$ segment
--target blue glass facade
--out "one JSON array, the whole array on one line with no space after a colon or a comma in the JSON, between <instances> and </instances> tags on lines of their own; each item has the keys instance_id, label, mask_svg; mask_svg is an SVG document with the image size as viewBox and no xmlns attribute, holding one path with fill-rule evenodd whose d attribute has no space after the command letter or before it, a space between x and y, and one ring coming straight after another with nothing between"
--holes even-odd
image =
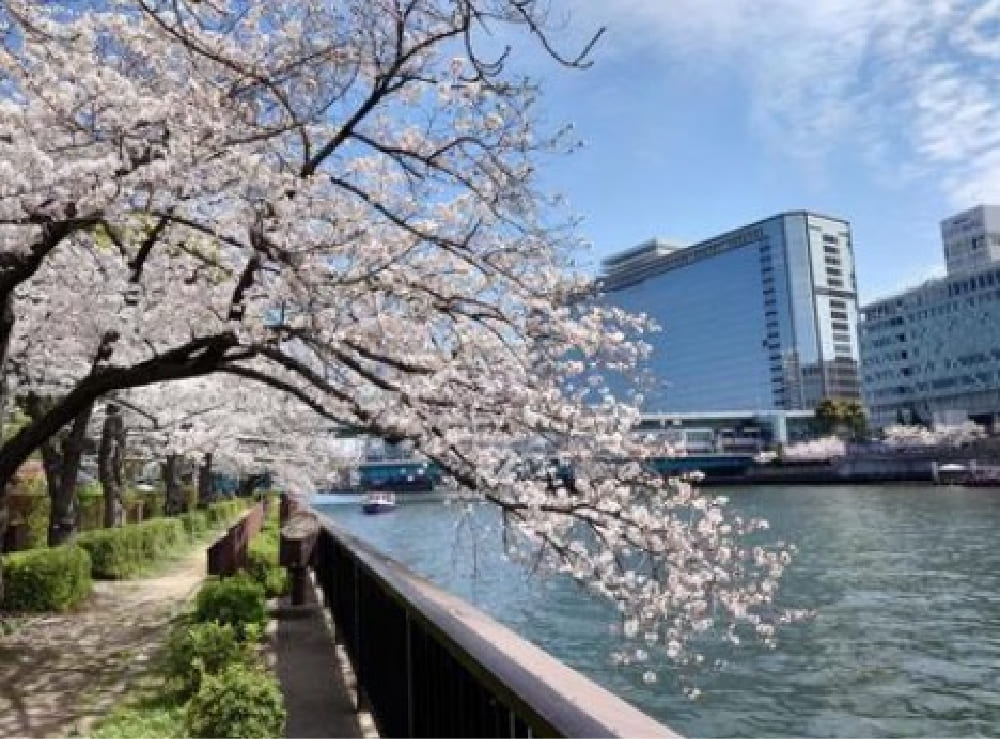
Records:
<instances>
[{"instance_id":1,"label":"blue glass facade","mask_svg":"<svg viewBox=\"0 0 1000 739\"><path fill-rule=\"evenodd\" d=\"M845 221L804 212L782 214L682 249L655 242L607 259L601 287L604 299L631 311L649 314L662 327L660 332L644 337L655 347L643 380L628 383L641 388L647 412L741 409L810 409L825 397L858 399L857 305L850 228Z\"/></svg>"}]
</instances>

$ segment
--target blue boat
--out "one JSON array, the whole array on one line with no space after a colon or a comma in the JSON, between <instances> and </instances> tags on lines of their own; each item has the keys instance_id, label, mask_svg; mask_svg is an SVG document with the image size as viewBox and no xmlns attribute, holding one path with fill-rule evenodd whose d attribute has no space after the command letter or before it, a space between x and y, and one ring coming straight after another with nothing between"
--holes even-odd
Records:
<instances>
[{"instance_id":1,"label":"blue boat","mask_svg":"<svg viewBox=\"0 0 1000 739\"><path fill-rule=\"evenodd\" d=\"M381 492L367 494L362 502L362 513L370 515L374 515L391 512L396 506L395 498L392 493Z\"/></svg>"}]
</instances>

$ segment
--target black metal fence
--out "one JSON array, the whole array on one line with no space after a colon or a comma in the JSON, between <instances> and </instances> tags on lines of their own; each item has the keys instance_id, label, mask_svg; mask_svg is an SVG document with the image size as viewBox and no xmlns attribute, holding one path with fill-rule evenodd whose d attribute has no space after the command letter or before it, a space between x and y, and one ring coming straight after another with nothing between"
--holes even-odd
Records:
<instances>
[{"instance_id":1,"label":"black metal fence","mask_svg":"<svg viewBox=\"0 0 1000 739\"><path fill-rule=\"evenodd\" d=\"M343 643L357 678L359 694L372 714L381 737L414 737L648 736L677 737L675 733L571 669L463 601L448 594L345 532L330 520L323 518L313 562L318 580L333 617L338 642Z\"/></svg>"}]
</instances>

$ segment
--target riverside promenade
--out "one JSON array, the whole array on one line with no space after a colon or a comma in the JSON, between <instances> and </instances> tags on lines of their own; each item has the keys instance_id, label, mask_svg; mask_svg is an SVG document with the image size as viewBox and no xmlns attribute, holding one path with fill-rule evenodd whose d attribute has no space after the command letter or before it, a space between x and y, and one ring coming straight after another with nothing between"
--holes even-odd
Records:
<instances>
[{"instance_id":1,"label":"riverside promenade","mask_svg":"<svg viewBox=\"0 0 1000 739\"><path fill-rule=\"evenodd\" d=\"M206 547L198 547L178 560L158 577L94 582L94 595L84 607L68 613L25 616L10 623L13 632L0 637L0 737L26 737L37 739L86 732L96 719L103 717L147 673L166 638L171 620L183 610L206 576Z\"/></svg>"},{"instance_id":2,"label":"riverside promenade","mask_svg":"<svg viewBox=\"0 0 1000 739\"><path fill-rule=\"evenodd\" d=\"M206 576L207 544L197 547L172 563L158 576L94 583L94 595L83 607L68 613L21 616L6 622L10 632L0 636L0 738L26 737L33 739L84 735L153 672L173 619L187 609ZM377 737L370 720L355 712L356 698L349 671L345 671L323 612L311 589L308 605L293 607L281 601L271 603L267 650L282 687L287 714L286 737Z\"/></svg>"}]
</instances>

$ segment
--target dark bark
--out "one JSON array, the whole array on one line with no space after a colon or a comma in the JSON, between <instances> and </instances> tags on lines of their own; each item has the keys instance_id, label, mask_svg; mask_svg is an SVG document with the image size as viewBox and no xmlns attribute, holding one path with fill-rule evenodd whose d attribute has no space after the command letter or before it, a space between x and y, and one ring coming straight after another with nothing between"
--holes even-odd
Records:
<instances>
[{"instance_id":1,"label":"dark bark","mask_svg":"<svg viewBox=\"0 0 1000 739\"><path fill-rule=\"evenodd\" d=\"M180 478L180 467L181 459L179 455L169 454L162 466L162 475L165 486L165 514L169 516L177 515L186 512L186 502Z\"/></svg>"},{"instance_id":2,"label":"dark bark","mask_svg":"<svg viewBox=\"0 0 1000 739\"><path fill-rule=\"evenodd\" d=\"M98 454L98 475L103 488L104 502L104 526L108 528L124 525L125 506L124 501L124 455L126 438L124 421L121 406L109 402L106 407L106 412Z\"/></svg>"},{"instance_id":3,"label":"dark bark","mask_svg":"<svg viewBox=\"0 0 1000 739\"><path fill-rule=\"evenodd\" d=\"M198 507L200 508L205 506L212 501L214 493L212 483L213 453L206 453L203 458L203 464L199 467L198 478Z\"/></svg>"},{"instance_id":4,"label":"dark bark","mask_svg":"<svg viewBox=\"0 0 1000 739\"><path fill-rule=\"evenodd\" d=\"M29 456L99 398L111 391L147 385L158 382L206 375L218 369L224 360L226 350L237 346L236 336L227 333L193 340L184 345L129 367L97 369L83 379L51 409L25 427L0 449L0 486L12 480L17 469Z\"/></svg>"},{"instance_id":5,"label":"dark bark","mask_svg":"<svg viewBox=\"0 0 1000 739\"><path fill-rule=\"evenodd\" d=\"M77 525L77 486L80 464L84 448L86 428L93 408L92 404L81 408L69 426L60 433L49 437L40 447L50 505L48 544L54 546L64 543L75 534ZM33 421L45 416L60 401L31 394L26 398L25 409Z\"/></svg>"},{"instance_id":6,"label":"dark bark","mask_svg":"<svg viewBox=\"0 0 1000 739\"><path fill-rule=\"evenodd\" d=\"M2 310L0 308L0 431L2 429L6 414L8 401L5 369L8 347L14 324L13 301L13 294L9 291L3 298ZM0 552L4 551L4 544L9 517L8 498L10 484L0 480ZM2 567L0 567L0 601L3 597L3 582Z\"/></svg>"},{"instance_id":7,"label":"dark bark","mask_svg":"<svg viewBox=\"0 0 1000 739\"><path fill-rule=\"evenodd\" d=\"M237 486L236 497L250 497L255 489L267 476L263 474L251 474L242 478Z\"/></svg>"}]
</instances>

